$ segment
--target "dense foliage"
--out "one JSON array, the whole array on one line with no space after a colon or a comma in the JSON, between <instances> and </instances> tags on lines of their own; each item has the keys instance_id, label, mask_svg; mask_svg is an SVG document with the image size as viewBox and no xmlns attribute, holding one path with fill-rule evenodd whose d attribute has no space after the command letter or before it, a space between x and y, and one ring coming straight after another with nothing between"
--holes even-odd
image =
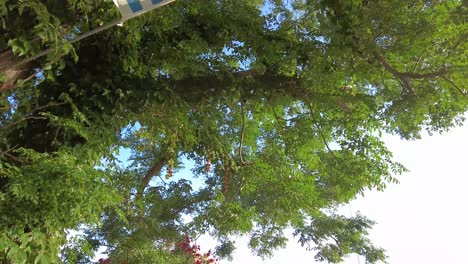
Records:
<instances>
[{"instance_id":1,"label":"dense foliage","mask_svg":"<svg viewBox=\"0 0 468 264\"><path fill-rule=\"evenodd\" d=\"M0 228L0 258L5 263L88 263L97 249L105 245L111 263L184 263L186 256L173 248L184 241L185 234L194 237L206 233L219 240L216 255L229 258L235 246L232 240L235 235L248 235L253 253L266 257L287 243L283 231L290 227L301 244L316 252L316 259L336 263L351 253L363 255L371 264L385 259L384 251L372 244L365 235L373 223L363 216L345 218L334 210L368 189L382 189L405 169L394 160L381 139L381 133L399 134L403 139L417 139L421 130L441 132L461 123L468 104L465 85L467 39L466 8L463 1L309 0L282 1L238 0L181 0L72 45L66 40L117 18L119 13L111 0L0 0ZM18 61L49 47L56 49L46 57L22 64ZM192 174L178 172L184 164L194 164ZM119 161L119 152L131 154L127 161ZM74 236L67 235L71 230L82 230Z\"/></svg>"}]
</instances>

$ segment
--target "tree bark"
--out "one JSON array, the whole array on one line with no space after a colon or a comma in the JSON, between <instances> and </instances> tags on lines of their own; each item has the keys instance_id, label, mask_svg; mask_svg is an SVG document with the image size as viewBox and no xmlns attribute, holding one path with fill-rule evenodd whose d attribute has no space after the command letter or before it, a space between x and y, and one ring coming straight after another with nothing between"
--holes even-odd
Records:
<instances>
[{"instance_id":1,"label":"tree bark","mask_svg":"<svg viewBox=\"0 0 468 264\"><path fill-rule=\"evenodd\" d=\"M160 172L161 170L167 162L167 158L162 158L158 160L155 163L146 174L142 180L141 184L136 195L135 200L141 199L143 197L143 193L149 183L156 173Z\"/></svg>"},{"instance_id":2,"label":"tree bark","mask_svg":"<svg viewBox=\"0 0 468 264\"><path fill-rule=\"evenodd\" d=\"M143 195L144 191L149 184L152 178L158 173L159 173L166 164L168 160L164 157L159 158L155 163L145 175L138 189L137 193L135 197L135 200L137 203L143 199ZM141 222L143 220L145 208L144 205L140 204L139 207L136 218L137 222Z\"/></svg>"},{"instance_id":3,"label":"tree bark","mask_svg":"<svg viewBox=\"0 0 468 264\"><path fill-rule=\"evenodd\" d=\"M3 81L0 81L0 92L8 91L16 86L18 80L25 79L32 75L34 71L33 62L26 63L18 66L16 66L22 59L16 56L15 56L11 50L5 50L0 52L0 73L3 77Z\"/></svg>"}]
</instances>

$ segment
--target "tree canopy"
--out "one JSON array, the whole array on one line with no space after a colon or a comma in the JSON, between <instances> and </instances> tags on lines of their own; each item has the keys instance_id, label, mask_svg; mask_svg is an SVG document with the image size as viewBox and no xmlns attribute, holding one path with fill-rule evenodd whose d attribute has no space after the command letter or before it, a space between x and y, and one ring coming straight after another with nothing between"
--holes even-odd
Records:
<instances>
[{"instance_id":1,"label":"tree canopy","mask_svg":"<svg viewBox=\"0 0 468 264\"><path fill-rule=\"evenodd\" d=\"M366 235L373 222L363 216L347 217L338 214L336 209L369 189L382 189L405 169L382 143L382 133L396 134L407 140L417 139L421 131L442 132L462 123L468 105L466 85L467 15L466 1L304 0L180 0L72 45L66 41L119 17L112 0L0 0L0 258L5 263L88 263L98 246L106 246L111 263L185 263L187 256L175 246L189 238L208 233L219 241L216 254L228 259L235 247L233 239L236 235L248 235L253 253L267 258L286 243L284 230L291 227L298 242L316 253L316 260L338 263L351 253L361 254L372 264L385 259L384 250L372 244ZM18 62L46 48L55 50L46 57L22 64ZM178 172L186 164L194 164L190 175ZM126 161L119 160L119 152L131 153ZM76 237L69 236L70 230L82 230Z\"/></svg>"}]
</instances>

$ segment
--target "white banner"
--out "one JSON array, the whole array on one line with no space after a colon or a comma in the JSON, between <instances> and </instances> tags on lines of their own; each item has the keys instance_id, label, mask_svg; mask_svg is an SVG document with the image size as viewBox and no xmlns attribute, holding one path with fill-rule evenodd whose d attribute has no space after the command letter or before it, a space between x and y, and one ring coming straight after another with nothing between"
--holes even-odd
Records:
<instances>
[{"instance_id":1,"label":"white banner","mask_svg":"<svg viewBox=\"0 0 468 264\"><path fill-rule=\"evenodd\" d=\"M116 6L118 7L123 19L123 20L127 20L131 18L142 14L154 9L175 1L176 0L113 0Z\"/></svg>"}]
</instances>

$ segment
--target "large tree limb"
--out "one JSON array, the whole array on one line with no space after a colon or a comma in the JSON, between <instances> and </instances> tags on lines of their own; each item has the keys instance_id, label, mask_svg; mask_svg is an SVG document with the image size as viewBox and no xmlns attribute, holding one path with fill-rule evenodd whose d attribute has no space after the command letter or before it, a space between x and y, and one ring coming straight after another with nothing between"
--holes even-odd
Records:
<instances>
[{"instance_id":1,"label":"large tree limb","mask_svg":"<svg viewBox=\"0 0 468 264\"><path fill-rule=\"evenodd\" d=\"M216 73L212 75L193 77L181 80L168 80L167 85L175 92L190 101L201 102L205 98L213 97L213 95L222 95L224 91L234 89L242 89L244 97L255 96L262 94L278 93L296 97L303 97L308 90L300 84L300 79L294 76L287 76L279 75L263 70L252 69L246 71L230 73Z\"/></svg>"},{"instance_id":2,"label":"large tree limb","mask_svg":"<svg viewBox=\"0 0 468 264\"><path fill-rule=\"evenodd\" d=\"M374 102L372 95L362 93L351 96L336 87L329 87L332 89L318 91L306 85L308 84L296 76L289 76L276 74L268 71L252 70L239 72L222 74L216 74L205 76L195 77L191 77L181 80L168 80L163 84L147 84L146 87L165 86L169 88L191 105L195 107L201 103L205 102L211 98L223 97L232 92L232 88L242 90L240 100L248 100L252 98L260 97L273 100L279 96L286 96L298 100L302 100L306 97L315 102L330 102L331 98L342 98L348 101L361 101Z\"/></svg>"},{"instance_id":3,"label":"large tree limb","mask_svg":"<svg viewBox=\"0 0 468 264\"><path fill-rule=\"evenodd\" d=\"M144 213L145 209L144 205L139 203L142 199L143 198L143 194L145 190L154 176L162 170L162 169L166 164L168 160L168 159L164 157L160 157L162 158L159 158L144 176L138 189L134 200L138 206L136 221L141 222L144 216Z\"/></svg>"},{"instance_id":4,"label":"large tree limb","mask_svg":"<svg viewBox=\"0 0 468 264\"><path fill-rule=\"evenodd\" d=\"M135 199L136 200L142 199L144 191L149 184L151 180L156 174L162 170L162 169L166 164L168 160L164 157L161 157L161 158L157 160L147 173L145 175L142 180L137 192Z\"/></svg>"}]
</instances>

